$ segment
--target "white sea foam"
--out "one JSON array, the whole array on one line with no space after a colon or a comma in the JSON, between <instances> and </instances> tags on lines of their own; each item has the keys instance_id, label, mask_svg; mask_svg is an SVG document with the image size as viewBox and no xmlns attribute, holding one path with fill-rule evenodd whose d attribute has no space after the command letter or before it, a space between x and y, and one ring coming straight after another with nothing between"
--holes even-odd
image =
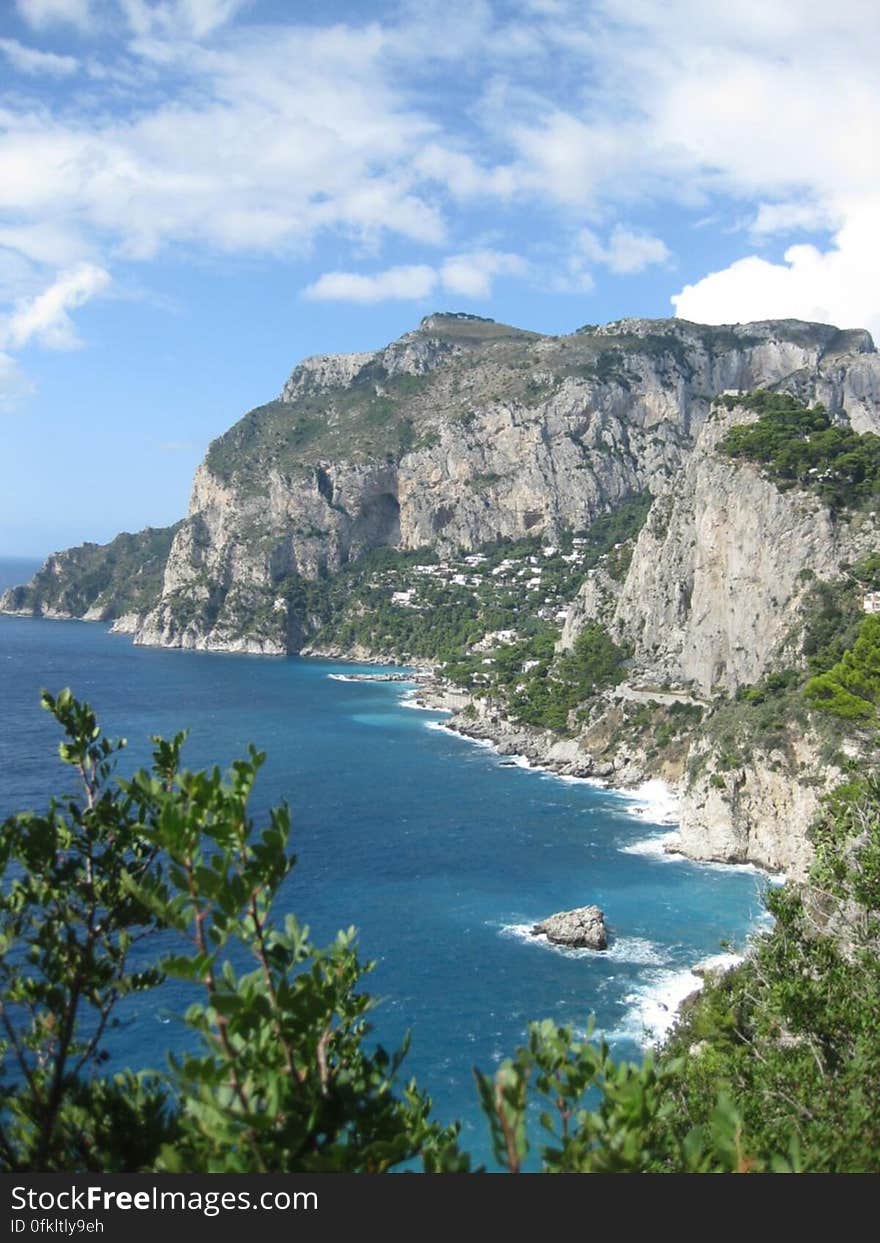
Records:
<instances>
[{"instance_id":1,"label":"white sea foam","mask_svg":"<svg viewBox=\"0 0 880 1243\"><path fill-rule=\"evenodd\" d=\"M552 951L568 957L603 959L640 965L661 965L666 961L662 949L647 939L636 937L615 938L606 950L602 951L585 948L566 947L553 943L544 935L532 935L531 930L533 923L515 923L501 926L499 930L502 935L512 937L527 944Z\"/></svg>"},{"instance_id":2,"label":"white sea foam","mask_svg":"<svg viewBox=\"0 0 880 1243\"><path fill-rule=\"evenodd\" d=\"M786 879L784 874L768 872L764 869L752 863L717 862L693 858L676 850L681 839L677 831L641 839L618 848L620 853L652 858L668 863L688 863L701 868L724 873L737 872L762 876L773 884L784 884Z\"/></svg>"},{"instance_id":3,"label":"white sea foam","mask_svg":"<svg viewBox=\"0 0 880 1243\"><path fill-rule=\"evenodd\" d=\"M661 1043L676 1022L680 1005L685 999L703 988L704 976L698 972L713 970L729 970L743 960L741 955L726 953L707 958L691 969L658 970L649 972L643 982L624 998L628 1009L621 1023L611 1031L604 1033L608 1040L627 1039L645 1046L652 1046Z\"/></svg>"},{"instance_id":4,"label":"white sea foam","mask_svg":"<svg viewBox=\"0 0 880 1243\"><path fill-rule=\"evenodd\" d=\"M418 691L407 691L398 701L401 707L409 709L451 715L451 710L436 707L420 702L417 698Z\"/></svg>"},{"instance_id":5,"label":"white sea foam","mask_svg":"<svg viewBox=\"0 0 880 1243\"><path fill-rule=\"evenodd\" d=\"M612 1029L601 1033L610 1041L629 1040L647 1047L661 1043L676 1021L680 1005L688 997L703 988L704 972L730 969L742 961L742 954L722 953L708 957L691 968L676 968L668 965L668 956L663 947L643 937L616 937L605 951L566 947L553 944L544 936L532 936L530 922L501 925L499 932L535 947L572 958L606 960L647 968L638 984L624 998L627 1010L621 1022Z\"/></svg>"},{"instance_id":6,"label":"white sea foam","mask_svg":"<svg viewBox=\"0 0 880 1243\"><path fill-rule=\"evenodd\" d=\"M455 737L479 747L494 751L498 750L497 746L491 739L474 738L466 735L462 735L458 730L453 729L447 721L426 721L424 724L426 729L442 731Z\"/></svg>"},{"instance_id":7,"label":"white sea foam","mask_svg":"<svg viewBox=\"0 0 880 1243\"><path fill-rule=\"evenodd\" d=\"M644 1046L660 1044L675 1023L679 1007L684 1000L702 987L702 980L689 969L652 971L642 983L624 998L628 1009L621 1022L612 1030L603 1034L608 1041L629 1040Z\"/></svg>"},{"instance_id":8,"label":"white sea foam","mask_svg":"<svg viewBox=\"0 0 880 1243\"><path fill-rule=\"evenodd\" d=\"M680 860L682 856L669 853L668 847L673 847L679 840L678 832L672 832L645 838L619 848L620 853L654 858L667 862Z\"/></svg>"},{"instance_id":9,"label":"white sea foam","mask_svg":"<svg viewBox=\"0 0 880 1243\"><path fill-rule=\"evenodd\" d=\"M557 773L550 771L541 770L544 776L569 784L582 785L586 785L596 788L605 788L606 784L599 778L575 776L568 774Z\"/></svg>"},{"instance_id":10,"label":"white sea foam","mask_svg":"<svg viewBox=\"0 0 880 1243\"><path fill-rule=\"evenodd\" d=\"M654 824L677 824L679 819L679 798L666 782L660 779L652 779L631 790L615 790L614 793L631 804L628 814Z\"/></svg>"},{"instance_id":11,"label":"white sea foam","mask_svg":"<svg viewBox=\"0 0 880 1243\"><path fill-rule=\"evenodd\" d=\"M763 868L751 863L733 863L710 861L696 859L690 861L710 870L726 873L733 871L763 876L775 882L784 883L785 877L779 882L779 874L769 873Z\"/></svg>"},{"instance_id":12,"label":"white sea foam","mask_svg":"<svg viewBox=\"0 0 880 1243\"><path fill-rule=\"evenodd\" d=\"M386 673L378 672L371 673L358 673L354 674L338 673L329 673L325 675L329 679L345 682L366 684L375 683L387 683L399 686L406 686L416 682L419 675L415 674L403 676L390 676ZM417 692L411 691L407 693L413 694Z\"/></svg>"}]
</instances>

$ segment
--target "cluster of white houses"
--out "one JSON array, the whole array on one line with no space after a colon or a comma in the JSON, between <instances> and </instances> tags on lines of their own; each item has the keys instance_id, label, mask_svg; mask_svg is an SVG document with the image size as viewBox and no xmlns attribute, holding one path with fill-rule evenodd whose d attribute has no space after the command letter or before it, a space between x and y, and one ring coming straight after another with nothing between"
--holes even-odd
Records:
<instances>
[{"instance_id":1,"label":"cluster of white houses","mask_svg":"<svg viewBox=\"0 0 880 1243\"><path fill-rule=\"evenodd\" d=\"M504 590L506 597L537 594L546 586L545 594L533 603L535 614L543 620L560 622L564 619L566 599L546 583L545 572L548 562L560 560L575 570L584 562L586 539L576 538L572 542L572 551L562 554L557 547L547 545L530 554L519 557L507 557L496 564L486 566L490 559L485 553L474 553L453 561L447 560L436 563L414 564L406 572L420 580L392 592L391 603L398 607L419 610L433 605L421 589L421 582L480 591L487 588ZM401 572L397 570L379 572L371 578L369 585L374 588L393 586L400 582Z\"/></svg>"}]
</instances>

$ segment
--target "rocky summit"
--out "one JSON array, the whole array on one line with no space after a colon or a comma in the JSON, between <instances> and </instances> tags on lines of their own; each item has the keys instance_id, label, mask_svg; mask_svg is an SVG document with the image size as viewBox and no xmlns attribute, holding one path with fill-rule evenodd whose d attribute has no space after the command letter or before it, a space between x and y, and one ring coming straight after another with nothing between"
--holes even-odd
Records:
<instances>
[{"instance_id":1,"label":"rocky summit","mask_svg":"<svg viewBox=\"0 0 880 1243\"><path fill-rule=\"evenodd\" d=\"M211 445L195 476L188 514L178 525L54 554L30 583L4 593L0 609L19 614L111 621L141 644L280 655L302 652L433 665L432 699L457 709L456 727L564 772L628 786L659 778L680 795L677 848L697 857L803 872L809 852L804 831L826 789L866 751L866 734L820 713L806 695L808 679L831 669L880 595L880 466L875 460L880 430L880 357L866 331L788 320L711 327L680 320L628 319L552 337L464 314L435 314L378 352L310 357L295 368L276 399L249 412Z\"/></svg>"}]
</instances>

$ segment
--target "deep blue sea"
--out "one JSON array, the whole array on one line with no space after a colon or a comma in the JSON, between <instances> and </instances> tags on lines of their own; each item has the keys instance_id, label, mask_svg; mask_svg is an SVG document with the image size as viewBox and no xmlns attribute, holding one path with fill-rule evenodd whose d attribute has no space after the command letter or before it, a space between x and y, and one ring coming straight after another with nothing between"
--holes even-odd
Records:
<instances>
[{"instance_id":1,"label":"deep blue sea","mask_svg":"<svg viewBox=\"0 0 880 1243\"><path fill-rule=\"evenodd\" d=\"M638 1055L648 1026L656 1030L669 1020L670 1007L696 984L688 967L730 944L740 948L761 912L764 880L754 872L671 860L649 845L670 829L654 822L649 790L641 801L512 765L493 752L435 727L444 715L406 708L400 684L344 682L327 675L352 672L356 667L315 660L262 658L137 648L99 624L0 618L0 819L13 810L44 806L49 792L72 788L71 773L56 759L57 728L39 706L39 689L68 686L95 706L106 733L129 738L120 766L127 771L149 760L149 735L190 729L185 755L188 767L231 763L252 741L269 755L257 788L256 813L283 798L291 805L298 863L282 895L281 912L293 911L325 942L341 927L357 926L363 956L379 962L368 986L382 1001L374 1016L376 1035L388 1046L413 1033L407 1067L431 1093L438 1118L463 1120L466 1146L485 1159L488 1145L473 1086L472 1066L490 1069L522 1040L528 1019L549 1017L583 1028L591 1014L619 1054ZM161 1068L165 1051L186 1038L175 1014L183 1004L173 985L138 999L113 1041L118 1061ZM526 936L524 926L552 912L594 902L603 907L615 940L608 954L559 951ZM0 585L29 577L30 564L0 562Z\"/></svg>"}]
</instances>

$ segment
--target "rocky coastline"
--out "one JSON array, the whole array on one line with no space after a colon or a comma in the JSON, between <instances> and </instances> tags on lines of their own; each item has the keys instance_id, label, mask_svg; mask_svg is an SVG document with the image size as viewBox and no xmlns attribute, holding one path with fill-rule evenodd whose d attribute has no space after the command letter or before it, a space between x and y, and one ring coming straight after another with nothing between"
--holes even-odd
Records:
<instances>
[{"instance_id":1,"label":"rocky coastline","mask_svg":"<svg viewBox=\"0 0 880 1243\"><path fill-rule=\"evenodd\" d=\"M810 850L804 833L791 834L791 817L806 828L818 808L822 794L840 780L841 773L829 770L821 786L802 786L778 770L777 757L754 757L747 775L731 775L729 791L711 783L711 774L704 780L689 784L682 765L657 764L642 746L599 759L585 748L583 737L563 737L508 720L497 706L451 686L436 676L425 680L408 696L413 705L451 713L443 728L479 743L491 745L500 755L516 758L531 767L565 778L589 781L646 803L645 818L652 823L668 824L671 830L658 846L663 852L699 862L754 867L769 874L803 877L810 862ZM737 782L754 790L747 798L735 789Z\"/></svg>"}]
</instances>

